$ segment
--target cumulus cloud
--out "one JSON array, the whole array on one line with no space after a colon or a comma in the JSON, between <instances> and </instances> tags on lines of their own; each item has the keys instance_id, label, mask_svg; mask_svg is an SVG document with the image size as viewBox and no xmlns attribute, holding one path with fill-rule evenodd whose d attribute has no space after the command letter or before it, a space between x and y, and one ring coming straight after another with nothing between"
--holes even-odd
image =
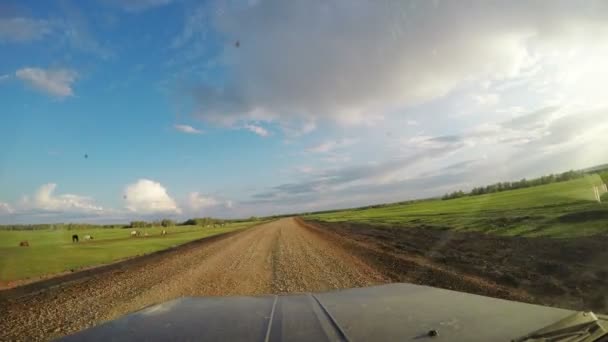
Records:
<instances>
[{"instance_id":1,"label":"cumulus cloud","mask_svg":"<svg viewBox=\"0 0 608 342\"><path fill-rule=\"evenodd\" d=\"M248 124L244 126L244 128L260 136L265 137L269 135L269 132L264 128L260 126L252 124Z\"/></svg>"},{"instance_id":2,"label":"cumulus cloud","mask_svg":"<svg viewBox=\"0 0 608 342\"><path fill-rule=\"evenodd\" d=\"M95 203L94 199L90 197L72 194L63 194L57 195L54 193L58 185L54 183L49 183L41 186L33 196L25 196L22 201L21 206L24 211L41 211L61 213L101 213L105 209Z\"/></svg>"},{"instance_id":3,"label":"cumulus cloud","mask_svg":"<svg viewBox=\"0 0 608 342\"><path fill-rule=\"evenodd\" d=\"M232 9L219 2L187 20L182 37L193 37L195 32L206 30L214 31L228 42L219 60L231 70L220 86L202 82L191 91L199 105L195 114L213 122L227 123L254 121L280 122L303 118L335 121L341 123L369 123L401 108L439 98L464 85L475 82L486 84L532 75L538 64L550 60L556 51L586 51L597 43L589 37L604 37L608 27L605 19L606 3L599 1L586 2L583 7L577 2L515 2L503 3L480 1L471 6L449 1L416 1L374 2L359 0L327 3L323 1L278 1L270 0ZM479 103L492 104L499 100L498 95L487 94L476 99ZM559 61L557 70L577 63L564 59ZM562 81L578 79L576 74L562 74ZM527 80L541 92L545 83ZM237 48L231 43L238 40L241 45ZM185 45L188 39L180 39L180 45Z\"/></svg>"},{"instance_id":4,"label":"cumulus cloud","mask_svg":"<svg viewBox=\"0 0 608 342\"><path fill-rule=\"evenodd\" d=\"M40 39L50 34L53 29L53 25L49 22L45 20L20 17L13 17L11 18L0 18L0 42L26 42Z\"/></svg>"},{"instance_id":5,"label":"cumulus cloud","mask_svg":"<svg viewBox=\"0 0 608 342\"><path fill-rule=\"evenodd\" d=\"M66 97L74 95L73 94L72 84L77 80L78 75L75 71L68 69L46 69L31 67L26 67L16 71L15 76L25 83L34 88L56 97Z\"/></svg>"},{"instance_id":6,"label":"cumulus cloud","mask_svg":"<svg viewBox=\"0 0 608 342\"><path fill-rule=\"evenodd\" d=\"M174 127L176 130L184 133L191 134L200 134L203 132L202 131L193 127L189 125L175 124Z\"/></svg>"},{"instance_id":7,"label":"cumulus cloud","mask_svg":"<svg viewBox=\"0 0 608 342\"><path fill-rule=\"evenodd\" d=\"M125 207L132 212L142 214L177 214L181 213L181 209L177 205L173 198L169 196L166 189L158 182L146 179L141 179L136 182L127 186L124 191Z\"/></svg>"}]
</instances>

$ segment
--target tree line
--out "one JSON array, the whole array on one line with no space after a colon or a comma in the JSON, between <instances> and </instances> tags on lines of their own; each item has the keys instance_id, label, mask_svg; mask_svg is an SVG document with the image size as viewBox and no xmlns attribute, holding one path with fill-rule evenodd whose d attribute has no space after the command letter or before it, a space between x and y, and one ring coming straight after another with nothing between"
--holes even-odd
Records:
<instances>
[{"instance_id":1,"label":"tree line","mask_svg":"<svg viewBox=\"0 0 608 342\"><path fill-rule=\"evenodd\" d=\"M128 224L108 224L104 225L96 224L67 223L45 224L16 224L0 225L0 230L72 230L95 229L133 228L167 227L180 226L189 226L194 225L203 227L203 226L226 223L244 221L246 220L226 220L207 217L195 218L188 219L182 222L178 222L174 220L168 219L149 221L140 220L132 221Z\"/></svg>"},{"instance_id":2,"label":"tree line","mask_svg":"<svg viewBox=\"0 0 608 342\"><path fill-rule=\"evenodd\" d=\"M14 224L0 225L0 230L74 230L93 229L97 229L101 228L104 229L123 228L127 227L123 224L108 224L104 225L94 224L70 223L55 223L51 224Z\"/></svg>"},{"instance_id":3,"label":"tree line","mask_svg":"<svg viewBox=\"0 0 608 342\"><path fill-rule=\"evenodd\" d=\"M475 187L468 193L460 190L445 194L441 199L443 200L447 200L469 196L473 196L499 192L519 189L543 185L571 180L584 177L586 173L582 171L576 171L572 170L558 174L552 174L532 179L528 179L524 178L518 181L506 182L500 182L485 186Z\"/></svg>"}]
</instances>

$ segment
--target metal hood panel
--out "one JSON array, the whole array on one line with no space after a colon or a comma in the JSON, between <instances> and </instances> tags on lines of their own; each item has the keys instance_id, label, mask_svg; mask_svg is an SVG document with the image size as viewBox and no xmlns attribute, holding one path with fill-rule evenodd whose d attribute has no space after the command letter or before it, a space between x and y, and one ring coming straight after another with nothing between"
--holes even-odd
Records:
<instances>
[{"instance_id":1,"label":"metal hood panel","mask_svg":"<svg viewBox=\"0 0 608 342\"><path fill-rule=\"evenodd\" d=\"M268 341L425 341L509 341L571 315L573 311L497 299L425 286L406 284L385 285L314 294L248 297L185 297L150 307L137 312L61 339L61 341ZM437 330L438 336L428 337L429 330Z\"/></svg>"}]
</instances>

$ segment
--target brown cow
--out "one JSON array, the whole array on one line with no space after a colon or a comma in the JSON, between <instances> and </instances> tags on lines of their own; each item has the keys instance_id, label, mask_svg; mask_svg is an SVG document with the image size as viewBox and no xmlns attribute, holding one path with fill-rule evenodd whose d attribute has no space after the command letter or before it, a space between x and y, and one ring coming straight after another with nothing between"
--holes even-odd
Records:
<instances>
[{"instance_id":1,"label":"brown cow","mask_svg":"<svg viewBox=\"0 0 608 342\"><path fill-rule=\"evenodd\" d=\"M29 247L29 243L26 239L26 241L21 241L19 244L20 247Z\"/></svg>"}]
</instances>

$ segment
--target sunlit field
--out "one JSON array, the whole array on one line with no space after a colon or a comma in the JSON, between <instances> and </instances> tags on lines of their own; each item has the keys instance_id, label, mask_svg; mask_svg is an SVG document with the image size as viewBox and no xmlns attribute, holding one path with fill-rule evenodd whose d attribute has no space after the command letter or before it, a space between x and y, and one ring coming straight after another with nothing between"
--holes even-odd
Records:
<instances>
[{"instance_id":1,"label":"sunlit field","mask_svg":"<svg viewBox=\"0 0 608 342\"><path fill-rule=\"evenodd\" d=\"M576 237L608 232L608 202L608 196L604 194L602 203L598 203L593 192L593 187L602 183L601 175L591 175L584 178L521 189L448 200L431 200L399 205L388 205L380 207L339 211L305 216L305 218L331 222L345 221L396 227L421 227L431 229L466 231L478 231L507 236L522 236ZM606 179L607 174L601 174Z\"/></svg>"},{"instance_id":2,"label":"sunlit field","mask_svg":"<svg viewBox=\"0 0 608 342\"><path fill-rule=\"evenodd\" d=\"M260 222L239 222L216 227L187 226L138 228L142 233L147 232L149 236L145 237L131 237L130 232L135 229L108 228L78 229L39 230L29 231L6 231L0 230L0 281L5 282L75 270L85 267L104 264L130 257L146 254L182 244L190 241L249 227ZM72 243L72 234L78 234L80 242ZM19 247L20 241L28 241L30 247ZM93 240L84 241L84 235L93 235ZM160 236L163 229L167 231L167 236Z\"/></svg>"}]
</instances>

